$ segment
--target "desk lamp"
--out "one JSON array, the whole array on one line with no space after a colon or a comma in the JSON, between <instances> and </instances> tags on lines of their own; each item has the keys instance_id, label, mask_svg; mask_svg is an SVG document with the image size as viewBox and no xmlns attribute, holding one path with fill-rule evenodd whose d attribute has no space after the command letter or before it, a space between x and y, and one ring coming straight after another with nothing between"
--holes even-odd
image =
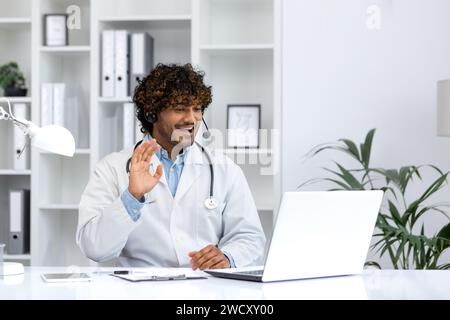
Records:
<instances>
[{"instance_id":1,"label":"desk lamp","mask_svg":"<svg viewBox=\"0 0 450 320\"><path fill-rule=\"evenodd\" d=\"M7 120L11 121L21 129L24 133L30 137L31 143L32 146L45 151L66 156L72 157L75 150L75 142L73 136L66 128L56 125L48 125L43 127L39 127L25 119L14 117L13 113L12 113L9 99L1 98L0 99L6 101L9 109L9 114L0 106L0 120ZM22 263L4 262L0 271L0 276L22 274L24 270ZM26 144L22 150L25 150Z\"/></svg>"}]
</instances>

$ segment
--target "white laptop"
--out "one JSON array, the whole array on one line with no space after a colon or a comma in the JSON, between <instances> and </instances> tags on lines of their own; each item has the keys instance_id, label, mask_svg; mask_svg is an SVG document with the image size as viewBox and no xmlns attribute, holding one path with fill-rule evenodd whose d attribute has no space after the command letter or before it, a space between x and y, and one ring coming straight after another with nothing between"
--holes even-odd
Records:
<instances>
[{"instance_id":1,"label":"white laptop","mask_svg":"<svg viewBox=\"0 0 450 320\"><path fill-rule=\"evenodd\" d=\"M290 192L284 193L266 258L264 267L219 269L204 270L209 274L218 277L264 282L312 278L357 274L362 273L383 196L383 191L379 190L370 191L324 191Z\"/></svg>"}]
</instances>

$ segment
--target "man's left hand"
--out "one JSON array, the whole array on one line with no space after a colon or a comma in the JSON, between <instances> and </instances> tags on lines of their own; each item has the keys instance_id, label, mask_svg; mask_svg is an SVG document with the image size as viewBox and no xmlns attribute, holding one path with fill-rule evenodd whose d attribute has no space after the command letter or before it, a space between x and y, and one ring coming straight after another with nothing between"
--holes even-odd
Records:
<instances>
[{"instance_id":1,"label":"man's left hand","mask_svg":"<svg viewBox=\"0 0 450 320\"><path fill-rule=\"evenodd\" d=\"M226 268L230 268L230 263L228 259L218 247L214 245L209 245L199 251L190 252L188 255L191 257L191 265L193 270L199 269L203 270L204 269L213 269Z\"/></svg>"}]
</instances>

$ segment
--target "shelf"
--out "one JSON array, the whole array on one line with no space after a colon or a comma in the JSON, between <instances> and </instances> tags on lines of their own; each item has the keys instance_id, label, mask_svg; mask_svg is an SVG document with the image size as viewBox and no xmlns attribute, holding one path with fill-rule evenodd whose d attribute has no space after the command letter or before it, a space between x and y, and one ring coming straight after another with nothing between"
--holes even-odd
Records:
<instances>
[{"instance_id":1,"label":"shelf","mask_svg":"<svg viewBox=\"0 0 450 320\"><path fill-rule=\"evenodd\" d=\"M0 172L0 176L7 175L13 176L18 175L31 175L31 170L21 170L5 169L1 169Z\"/></svg>"},{"instance_id":2,"label":"shelf","mask_svg":"<svg viewBox=\"0 0 450 320\"><path fill-rule=\"evenodd\" d=\"M0 29L15 31L19 30L30 29L31 27L31 18L17 18L11 17L13 18L0 18Z\"/></svg>"},{"instance_id":3,"label":"shelf","mask_svg":"<svg viewBox=\"0 0 450 320\"><path fill-rule=\"evenodd\" d=\"M78 210L78 204L45 204L45 205L38 206L40 210Z\"/></svg>"},{"instance_id":4,"label":"shelf","mask_svg":"<svg viewBox=\"0 0 450 320\"><path fill-rule=\"evenodd\" d=\"M270 213L268 212L272 213L274 209L273 208L272 206L266 205L261 205L257 206L258 213L259 212Z\"/></svg>"},{"instance_id":5,"label":"shelf","mask_svg":"<svg viewBox=\"0 0 450 320\"><path fill-rule=\"evenodd\" d=\"M91 150L89 149L75 149L75 151L74 155L86 155L90 154ZM37 150L42 154L51 155L59 156L58 154L54 154L48 151L41 150Z\"/></svg>"},{"instance_id":6,"label":"shelf","mask_svg":"<svg viewBox=\"0 0 450 320\"><path fill-rule=\"evenodd\" d=\"M271 54L274 48L273 44L223 44L221 45L217 44L215 45L204 45L200 46L200 50L207 54L214 55L245 55L266 54Z\"/></svg>"},{"instance_id":7,"label":"shelf","mask_svg":"<svg viewBox=\"0 0 450 320\"><path fill-rule=\"evenodd\" d=\"M152 30L153 32L156 30L166 30L189 29L191 22L190 16L152 16L148 17L113 18L101 20L101 29L125 29L130 31L137 30Z\"/></svg>"},{"instance_id":8,"label":"shelf","mask_svg":"<svg viewBox=\"0 0 450 320\"><path fill-rule=\"evenodd\" d=\"M98 100L98 102L103 103L123 103L132 102L132 97L115 98L115 97L110 98L106 97L99 97Z\"/></svg>"},{"instance_id":9,"label":"shelf","mask_svg":"<svg viewBox=\"0 0 450 320\"><path fill-rule=\"evenodd\" d=\"M89 149L76 149L75 152L75 154L90 154L91 152L91 150Z\"/></svg>"},{"instance_id":10,"label":"shelf","mask_svg":"<svg viewBox=\"0 0 450 320\"><path fill-rule=\"evenodd\" d=\"M180 0L135 0L131 1L117 0L96 0L91 2L91 5L97 5L100 18L105 19L128 17L150 18L157 16L187 16L192 14L192 1Z\"/></svg>"},{"instance_id":11,"label":"shelf","mask_svg":"<svg viewBox=\"0 0 450 320\"><path fill-rule=\"evenodd\" d=\"M5 254L4 256L4 260L31 260L31 255L29 254L16 254L18 255L12 254Z\"/></svg>"},{"instance_id":12,"label":"shelf","mask_svg":"<svg viewBox=\"0 0 450 320\"><path fill-rule=\"evenodd\" d=\"M6 102L3 98L9 99L10 103L30 103L32 102L32 98L30 97L0 97L0 103L6 103Z\"/></svg>"},{"instance_id":13,"label":"shelf","mask_svg":"<svg viewBox=\"0 0 450 320\"><path fill-rule=\"evenodd\" d=\"M41 46L40 49L41 52L44 53L60 55L80 55L90 53L91 49L90 46L65 46L51 47Z\"/></svg>"},{"instance_id":14,"label":"shelf","mask_svg":"<svg viewBox=\"0 0 450 320\"><path fill-rule=\"evenodd\" d=\"M273 150L269 149L224 149L223 152L225 154L232 154L230 155L237 154L271 154Z\"/></svg>"},{"instance_id":15,"label":"shelf","mask_svg":"<svg viewBox=\"0 0 450 320\"><path fill-rule=\"evenodd\" d=\"M191 20L191 16L189 15L151 15L145 16L139 16L117 17L101 17L99 18L99 22L162 22L183 21L187 21Z\"/></svg>"}]
</instances>

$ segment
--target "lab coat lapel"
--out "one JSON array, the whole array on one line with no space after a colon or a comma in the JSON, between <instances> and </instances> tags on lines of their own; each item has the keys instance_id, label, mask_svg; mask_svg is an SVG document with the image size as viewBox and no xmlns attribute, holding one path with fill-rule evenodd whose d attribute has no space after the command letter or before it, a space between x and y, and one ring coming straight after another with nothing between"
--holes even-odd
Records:
<instances>
[{"instance_id":1,"label":"lab coat lapel","mask_svg":"<svg viewBox=\"0 0 450 320\"><path fill-rule=\"evenodd\" d=\"M194 183L198 183L198 179L201 173L202 164L203 164L202 152L198 146L194 144L195 145L191 146L189 152L186 156L185 162L175 196L175 200L180 200L192 186Z\"/></svg>"}]
</instances>

